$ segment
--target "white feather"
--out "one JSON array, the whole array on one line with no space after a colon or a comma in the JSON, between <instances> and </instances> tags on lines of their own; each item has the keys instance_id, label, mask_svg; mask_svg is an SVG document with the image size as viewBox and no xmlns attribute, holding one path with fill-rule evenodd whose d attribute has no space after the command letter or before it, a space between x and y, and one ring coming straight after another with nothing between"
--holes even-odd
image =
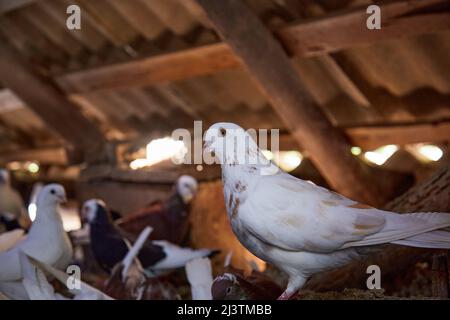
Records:
<instances>
[{"instance_id":1,"label":"white feather","mask_svg":"<svg viewBox=\"0 0 450 320\"><path fill-rule=\"evenodd\" d=\"M192 299L195 300L212 300L211 288L213 281L212 273L211 262L209 258L198 258L188 262L185 267L187 277L191 287Z\"/></svg>"},{"instance_id":2,"label":"white feather","mask_svg":"<svg viewBox=\"0 0 450 320\"><path fill-rule=\"evenodd\" d=\"M140 233L140 234L138 238L133 245L123 260L123 263L124 267L122 271L122 280L124 280L133 261L137 261L135 262L138 263L140 268L142 268L139 261L136 258L136 257L147 239L153 230L154 229L148 226Z\"/></svg>"},{"instance_id":3,"label":"white feather","mask_svg":"<svg viewBox=\"0 0 450 320\"><path fill-rule=\"evenodd\" d=\"M27 293L30 300L56 300L54 293L54 289L52 285L47 281L47 279L42 271L34 265L31 262L27 256L22 252L20 252L20 260L22 271L22 277L23 275L22 283Z\"/></svg>"},{"instance_id":4,"label":"white feather","mask_svg":"<svg viewBox=\"0 0 450 320\"><path fill-rule=\"evenodd\" d=\"M212 251L209 249L199 249L197 250L189 248L183 248L166 241L162 240L154 241L153 240L153 244L157 245L162 247L166 256L166 257L151 267L152 270L173 269L177 268L184 267L186 263L194 259L199 258L205 257L210 255Z\"/></svg>"}]
</instances>

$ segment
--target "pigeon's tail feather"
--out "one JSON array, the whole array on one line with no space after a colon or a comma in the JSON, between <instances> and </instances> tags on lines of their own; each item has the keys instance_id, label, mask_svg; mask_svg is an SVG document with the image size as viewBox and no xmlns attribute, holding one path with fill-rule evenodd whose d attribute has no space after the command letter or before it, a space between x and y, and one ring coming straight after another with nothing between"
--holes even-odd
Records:
<instances>
[{"instance_id":1,"label":"pigeon's tail feather","mask_svg":"<svg viewBox=\"0 0 450 320\"><path fill-rule=\"evenodd\" d=\"M449 243L450 233L447 231L450 226L450 213L436 212L427 213L423 212L404 214L400 214L388 212L382 212L384 215L385 223L382 229L374 233L367 236L360 241L350 242L344 245L343 248L353 246L365 246L392 243L413 246L431 248L441 248ZM439 232L447 232L442 234ZM433 236L428 235L433 233Z\"/></svg>"},{"instance_id":2,"label":"pigeon's tail feather","mask_svg":"<svg viewBox=\"0 0 450 320\"><path fill-rule=\"evenodd\" d=\"M408 246L425 248L444 249L450 249L450 232L442 230L436 230L420 234L404 239L392 242L392 243L402 245Z\"/></svg>"}]
</instances>

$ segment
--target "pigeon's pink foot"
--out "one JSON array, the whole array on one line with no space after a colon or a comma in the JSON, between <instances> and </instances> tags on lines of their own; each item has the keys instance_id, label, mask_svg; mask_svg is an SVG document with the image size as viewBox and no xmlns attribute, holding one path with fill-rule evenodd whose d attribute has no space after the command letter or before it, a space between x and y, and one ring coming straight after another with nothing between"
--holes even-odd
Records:
<instances>
[{"instance_id":1,"label":"pigeon's pink foot","mask_svg":"<svg viewBox=\"0 0 450 320\"><path fill-rule=\"evenodd\" d=\"M296 292L291 292L285 291L276 299L279 300L290 300L292 298L295 293Z\"/></svg>"}]
</instances>

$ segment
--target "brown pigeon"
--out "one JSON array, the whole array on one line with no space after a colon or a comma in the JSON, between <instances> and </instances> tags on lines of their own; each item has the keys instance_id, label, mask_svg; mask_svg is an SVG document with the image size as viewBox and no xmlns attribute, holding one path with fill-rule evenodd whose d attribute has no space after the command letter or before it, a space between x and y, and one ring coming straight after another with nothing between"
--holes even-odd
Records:
<instances>
[{"instance_id":1,"label":"brown pigeon","mask_svg":"<svg viewBox=\"0 0 450 320\"><path fill-rule=\"evenodd\" d=\"M177 245L185 243L189 229L189 214L190 204L197 191L197 181L191 176L184 175L179 177L173 192L169 198L164 202L158 201L154 202L147 206L127 215L123 218L117 221L117 225L123 230L129 234L136 236L147 226L151 226L154 230L150 236L150 240L166 240Z\"/></svg>"}]
</instances>

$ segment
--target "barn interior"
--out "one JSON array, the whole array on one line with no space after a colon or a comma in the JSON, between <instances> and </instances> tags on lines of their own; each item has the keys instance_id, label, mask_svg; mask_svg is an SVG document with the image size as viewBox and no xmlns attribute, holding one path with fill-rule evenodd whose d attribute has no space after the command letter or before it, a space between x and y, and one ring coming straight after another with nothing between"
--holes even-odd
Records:
<instances>
[{"instance_id":1,"label":"barn interior","mask_svg":"<svg viewBox=\"0 0 450 320\"><path fill-rule=\"evenodd\" d=\"M255 269L283 287L287 279L277 268L259 259L242 246L231 229L224 199L220 165L193 161L193 145L202 146L202 134L216 122L233 122L245 129L278 129L279 148L264 154L291 175L324 187L364 204L396 212L450 212L450 58L450 3L445 0L241 0L219 1L193 0L0 0L0 167L8 171L12 187L19 192L30 222L36 218L36 198L43 185L56 182L64 187L68 200L61 208L62 221L73 242L74 250L73 263L80 266L83 281L115 298L135 298L124 284L99 268L92 254L89 242L81 236L86 225L80 212L84 202L97 197L122 218L158 201L168 201L180 176L189 175L197 179L198 189L189 209L189 239L183 244L190 247L219 249L220 253L211 258L213 277L220 275L231 266L247 275ZM389 247L383 253L312 278L298 298L330 299L449 298L449 268L447 250L433 251L420 249ZM193 298L183 269L163 276L160 284L151 277L148 296L156 299ZM382 276L382 290L367 290L367 265L380 265ZM370 30L366 25L368 6L376 4L381 10L381 29ZM81 15L81 28L68 29L71 5L78 7ZM176 129L186 129L192 136L188 146L171 138ZM191 163L176 164L172 159L181 152ZM169 288L162 293L155 293L160 286ZM107 290L104 284L114 282Z\"/></svg>"}]
</instances>

